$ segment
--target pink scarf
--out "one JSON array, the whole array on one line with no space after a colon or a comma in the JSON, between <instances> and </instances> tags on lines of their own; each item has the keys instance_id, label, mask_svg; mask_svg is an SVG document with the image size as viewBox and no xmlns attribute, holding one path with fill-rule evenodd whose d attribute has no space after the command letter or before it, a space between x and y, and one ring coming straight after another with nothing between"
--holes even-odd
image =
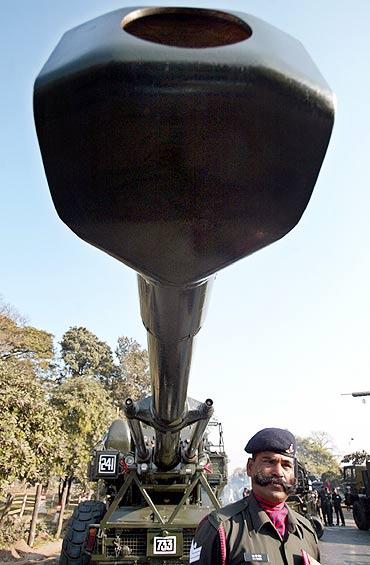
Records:
<instances>
[{"instance_id":1,"label":"pink scarf","mask_svg":"<svg viewBox=\"0 0 370 565\"><path fill-rule=\"evenodd\" d=\"M258 496L254 492L254 496L259 504L266 513L270 519L282 540L285 533L287 521L288 508L286 507L285 502L275 505L269 502Z\"/></svg>"}]
</instances>

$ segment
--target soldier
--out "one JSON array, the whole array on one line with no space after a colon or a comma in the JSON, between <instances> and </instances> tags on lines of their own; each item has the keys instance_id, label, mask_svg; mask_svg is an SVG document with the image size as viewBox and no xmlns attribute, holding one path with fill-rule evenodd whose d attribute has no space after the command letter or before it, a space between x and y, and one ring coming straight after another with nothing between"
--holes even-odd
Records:
<instances>
[{"instance_id":1,"label":"soldier","mask_svg":"<svg viewBox=\"0 0 370 565\"><path fill-rule=\"evenodd\" d=\"M321 506L321 501L319 493L315 488L312 492L314 505L317 515L320 519L322 519Z\"/></svg>"},{"instance_id":2,"label":"soldier","mask_svg":"<svg viewBox=\"0 0 370 565\"><path fill-rule=\"evenodd\" d=\"M328 488L326 487L321 490L320 494L321 504L321 508L325 527L326 526L333 526L333 511L332 500L331 495Z\"/></svg>"},{"instance_id":3,"label":"soldier","mask_svg":"<svg viewBox=\"0 0 370 565\"><path fill-rule=\"evenodd\" d=\"M342 527L343 526L345 526L345 522L341 504L342 502L342 498L338 493L336 488L334 488L332 494L332 498L334 509L336 516L336 525L339 526L339 519L340 517Z\"/></svg>"},{"instance_id":4,"label":"soldier","mask_svg":"<svg viewBox=\"0 0 370 565\"><path fill-rule=\"evenodd\" d=\"M189 563L197 565L233 565L245 563L268 562L279 565L315 564L319 558L319 552L316 534L309 521L288 507L285 502L289 494L294 490L296 482L296 442L294 437L289 431L277 428L267 428L260 431L251 438L245 448L246 452L252 454L247 463L247 472L252 481L252 494L209 515L199 524L191 546Z\"/></svg>"}]
</instances>

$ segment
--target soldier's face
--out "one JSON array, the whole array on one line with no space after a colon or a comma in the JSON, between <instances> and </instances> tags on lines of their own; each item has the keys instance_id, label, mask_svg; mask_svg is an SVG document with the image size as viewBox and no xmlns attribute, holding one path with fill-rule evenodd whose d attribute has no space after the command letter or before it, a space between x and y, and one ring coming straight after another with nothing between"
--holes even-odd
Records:
<instances>
[{"instance_id":1,"label":"soldier's face","mask_svg":"<svg viewBox=\"0 0 370 565\"><path fill-rule=\"evenodd\" d=\"M265 451L257 454L254 459L248 459L247 472L252 480L252 491L265 500L272 503L277 504L285 501L288 496L294 489L296 481L295 476L294 459L280 454Z\"/></svg>"}]
</instances>

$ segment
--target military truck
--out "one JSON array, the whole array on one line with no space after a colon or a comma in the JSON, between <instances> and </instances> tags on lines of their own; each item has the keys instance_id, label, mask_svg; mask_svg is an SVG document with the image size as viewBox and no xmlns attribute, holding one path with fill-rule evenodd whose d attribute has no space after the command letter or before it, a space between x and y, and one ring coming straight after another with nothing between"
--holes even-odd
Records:
<instances>
[{"instance_id":1,"label":"military truck","mask_svg":"<svg viewBox=\"0 0 370 565\"><path fill-rule=\"evenodd\" d=\"M306 469L304 465L298 461L297 464L297 487L295 493L289 496L287 500L287 504L296 511L308 519L312 524L319 539L324 535L324 527L318 514L317 505L317 501Z\"/></svg>"},{"instance_id":2,"label":"military truck","mask_svg":"<svg viewBox=\"0 0 370 565\"><path fill-rule=\"evenodd\" d=\"M113 422L104 438L94 451L89 471L89 479L100 483L99 498L106 503L93 501L85 502L76 511L70 523L63 545L61 561L67 563L73 560L76 536L81 535L81 530L88 527L88 535L84 549L85 553L94 551L92 560L103 561L107 558L128 558L140 563L140 558L148 556L154 558L163 555L188 555L196 526L203 517L214 508L219 506L219 499L227 478L227 460L224 448L221 424L214 419L209 422L196 460L177 465L172 471L159 472L151 458L137 462L135 444L132 440L127 420L118 419ZM148 451L153 449L155 438L154 429L143 424L144 442ZM184 450L189 446L193 425L181 437L181 446ZM199 403L188 398L192 410L196 410ZM212 428L218 431L218 441L211 439L216 437Z\"/></svg>"},{"instance_id":3,"label":"military truck","mask_svg":"<svg viewBox=\"0 0 370 565\"><path fill-rule=\"evenodd\" d=\"M125 417L113 423L102 446L96 450L90 471L92 479L102 482L102 500L84 502L77 509L63 544L61 565L79 565L91 562L129 564L174 564L188 562L194 528L211 507L219 507L218 497L226 476L224 449L213 450L205 435L213 411L212 400L197 401L187 398L192 350L205 315L210 290L217 271L283 237L298 223L309 201L325 155L333 126L334 106L332 93L300 42L251 15L209 9L147 6L117 10L70 30L62 38L35 81L34 114L42 158L53 202L61 219L77 235L137 271L141 316L147 331L152 395L135 402L128 397L123 407ZM231 384L231 376L227 375L224 383Z\"/></svg>"},{"instance_id":4,"label":"military truck","mask_svg":"<svg viewBox=\"0 0 370 565\"><path fill-rule=\"evenodd\" d=\"M346 490L346 504L353 507L353 517L357 527L361 530L370 530L370 461L366 461L365 465L346 465L343 469L343 478Z\"/></svg>"},{"instance_id":5,"label":"military truck","mask_svg":"<svg viewBox=\"0 0 370 565\"><path fill-rule=\"evenodd\" d=\"M345 501L348 507L352 506L353 516L356 526L361 530L369 530L370 526L370 460L366 460L363 465L355 464L346 464L343 469L343 480L345 488ZM346 393L344 395L350 395L353 397L365 397L370 396L370 391L356 391L358 392ZM366 457L366 452L364 452L364 460ZM345 461L351 456L346 456Z\"/></svg>"}]
</instances>

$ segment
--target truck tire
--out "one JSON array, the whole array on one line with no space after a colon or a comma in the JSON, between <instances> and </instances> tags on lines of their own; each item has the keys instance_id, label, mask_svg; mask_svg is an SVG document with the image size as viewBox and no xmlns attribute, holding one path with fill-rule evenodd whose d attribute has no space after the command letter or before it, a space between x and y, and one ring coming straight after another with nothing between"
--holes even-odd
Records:
<instances>
[{"instance_id":1,"label":"truck tire","mask_svg":"<svg viewBox=\"0 0 370 565\"><path fill-rule=\"evenodd\" d=\"M353 517L357 527L361 530L369 530L370 526L370 518L369 514L366 510L365 506L362 501L356 500L353 504Z\"/></svg>"},{"instance_id":2,"label":"truck tire","mask_svg":"<svg viewBox=\"0 0 370 565\"><path fill-rule=\"evenodd\" d=\"M102 501L90 500L79 504L75 510L69 522L66 534L63 541L59 565L89 565L92 557L84 551L85 544L89 525L95 523L99 523L106 512L106 506Z\"/></svg>"},{"instance_id":3,"label":"truck tire","mask_svg":"<svg viewBox=\"0 0 370 565\"><path fill-rule=\"evenodd\" d=\"M324 533L324 527L321 521L318 517L314 516L311 516L311 520L312 524L313 525L318 539L320 540Z\"/></svg>"}]
</instances>

